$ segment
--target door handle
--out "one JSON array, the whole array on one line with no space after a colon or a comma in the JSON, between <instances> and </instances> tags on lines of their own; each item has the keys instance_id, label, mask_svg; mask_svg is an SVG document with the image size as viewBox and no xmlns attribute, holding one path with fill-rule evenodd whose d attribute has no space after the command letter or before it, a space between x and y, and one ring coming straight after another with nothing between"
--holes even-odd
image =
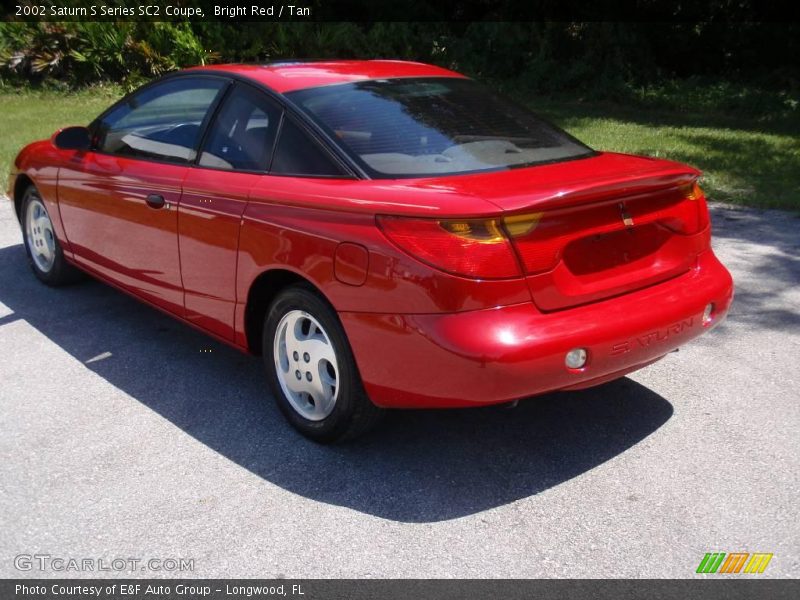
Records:
<instances>
[{"instance_id":1,"label":"door handle","mask_svg":"<svg viewBox=\"0 0 800 600\"><path fill-rule=\"evenodd\" d=\"M146 202L150 207L155 209L159 209L165 206L165 200L163 196L158 194L151 194L146 197Z\"/></svg>"}]
</instances>

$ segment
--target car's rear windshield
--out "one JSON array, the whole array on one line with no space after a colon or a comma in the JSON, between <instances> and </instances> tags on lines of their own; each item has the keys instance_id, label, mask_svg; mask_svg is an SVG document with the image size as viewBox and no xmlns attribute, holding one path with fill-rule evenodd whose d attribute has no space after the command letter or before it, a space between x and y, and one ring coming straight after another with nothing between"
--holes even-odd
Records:
<instances>
[{"instance_id":1,"label":"car's rear windshield","mask_svg":"<svg viewBox=\"0 0 800 600\"><path fill-rule=\"evenodd\" d=\"M510 101L495 95L471 80L458 78L396 78L326 86L290 92L287 96L326 130L371 177L419 177L506 169L571 159L593 154L592 150L556 127Z\"/></svg>"}]
</instances>

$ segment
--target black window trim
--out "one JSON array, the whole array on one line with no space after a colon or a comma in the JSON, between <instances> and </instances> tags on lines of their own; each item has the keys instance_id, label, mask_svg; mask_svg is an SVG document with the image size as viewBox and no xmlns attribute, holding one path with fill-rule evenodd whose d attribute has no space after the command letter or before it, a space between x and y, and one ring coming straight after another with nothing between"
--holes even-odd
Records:
<instances>
[{"instance_id":1,"label":"black window trim","mask_svg":"<svg viewBox=\"0 0 800 600\"><path fill-rule=\"evenodd\" d=\"M221 80L227 83L210 108L203 122L193 161L187 162L165 159L134 157L133 160L195 168L200 168L229 173L245 173L285 177L291 177L313 179L370 179L367 175L327 134L321 127L283 95L255 80L235 73L198 69L170 73L150 82L131 92L110 106L91 122L89 128L93 141L100 122L105 116L137 95L154 86L173 79L200 77ZM299 175L273 174L268 169L255 171L210 167L197 164L205 139L221 105L235 84L247 85L263 93L278 105L281 110L281 117L269 163L270 168L277 147L283 123L287 113L292 116L295 123L299 125L310 138L342 171L341 176L325 175ZM104 152L93 146L90 151L107 156L121 156L113 153Z\"/></svg>"}]
</instances>

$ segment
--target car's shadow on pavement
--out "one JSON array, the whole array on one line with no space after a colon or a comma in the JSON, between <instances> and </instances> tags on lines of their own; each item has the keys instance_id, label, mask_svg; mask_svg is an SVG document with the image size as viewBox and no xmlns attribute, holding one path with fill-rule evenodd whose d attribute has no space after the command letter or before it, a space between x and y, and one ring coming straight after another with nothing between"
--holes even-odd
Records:
<instances>
[{"instance_id":1,"label":"car's shadow on pavement","mask_svg":"<svg viewBox=\"0 0 800 600\"><path fill-rule=\"evenodd\" d=\"M245 356L96 281L58 289L44 287L30 274L21 245L0 249L0 301L14 312L0 319L0 325L22 319L97 374L212 449L268 481L307 498L402 522L431 522L461 517L534 495L588 471L632 447L665 423L673 413L672 405L657 394L627 378L584 392L553 394L521 403L516 409L491 408L443 411L395 411L373 434L345 445L321 446L305 440L287 425L267 393L260 360Z\"/></svg>"}]
</instances>

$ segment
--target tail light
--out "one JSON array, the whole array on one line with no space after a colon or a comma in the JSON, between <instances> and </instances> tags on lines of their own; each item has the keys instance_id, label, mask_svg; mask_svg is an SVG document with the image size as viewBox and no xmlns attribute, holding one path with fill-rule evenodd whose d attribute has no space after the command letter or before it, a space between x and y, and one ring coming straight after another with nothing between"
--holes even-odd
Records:
<instances>
[{"instance_id":1,"label":"tail light","mask_svg":"<svg viewBox=\"0 0 800 600\"><path fill-rule=\"evenodd\" d=\"M504 224L524 265L524 271L529 274L546 271L555 267L558 262L561 250L575 231L567 215L561 217L551 214L545 216L543 212L505 217Z\"/></svg>"},{"instance_id":2,"label":"tail light","mask_svg":"<svg viewBox=\"0 0 800 600\"><path fill-rule=\"evenodd\" d=\"M696 181L681 190L686 200L690 201L688 204L694 203L696 209L694 213L695 221L691 221L691 219L687 214L688 228L688 233L696 233L708 227L710 223L710 219L705 194Z\"/></svg>"},{"instance_id":3,"label":"tail light","mask_svg":"<svg viewBox=\"0 0 800 600\"><path fill-rule=\"evenodd\" d=\"M693 183L645 197L621 201L488 219L464 219L442 220L385 216L378 216L378 224L386 236L405 252L426 263L447 272L476 279L503 279L521 276L519 258L525 274L541 273L555 268L570 242L648 225L659 228L663 234L693 235L707 228L709 221L705 198L697 183ZM645 235L644 229L640 228L641 235Z\"/></svg>"},{"instance_id":4,"label":"tail light","mask_svg":"<svg viewBox=\"0 0 800 600\"><path fill-rule=\"evenodd\" d=\"M404 251L422 261L447 272L467 277L481 279L498 279L519 277L521 273L511 245L503 232L499 221L494 219L439 220L378 216L379 225L387 237Z\"/></svg>"}]
</instances>

